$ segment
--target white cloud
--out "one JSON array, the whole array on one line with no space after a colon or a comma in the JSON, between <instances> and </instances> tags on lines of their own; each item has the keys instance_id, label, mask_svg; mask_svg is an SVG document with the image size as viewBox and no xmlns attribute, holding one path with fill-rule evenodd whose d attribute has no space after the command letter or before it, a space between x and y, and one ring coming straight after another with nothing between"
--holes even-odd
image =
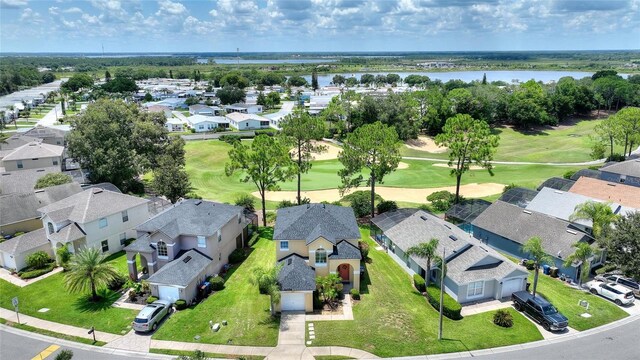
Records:
<instances>
[{"instance_id":1,"label":"white cloud","mask_svg":"<svg viewBox=\"0 0 640 360\"><path fill-rule=\"evenodd\" d=\"M169 0L163 0L159 2L159 9L156 13L157 16L168 15L181 15L187 13L187 9L182 3L178 2L173 2Z\"/></svg>"},{"instance_id":2,"label":"white cloud","mask_svg":"<svg viewBox=\"0 0 640 360\"><path fill-rule=\"evenodd\" d=\"M76 7L73 7L66 9L61 12L65 13L83 13L83 12L80 8Z\"/></svg>"},{"instance_id":3,"label":"white cloud","mask_svg":"<svg viewBox=\"0 0 640 360\"><path fill-rule=\"evenodd\" d=\"M28 5L28 0L0 0L0 8L12 9L13 8L19 8Z\"/></svg>"}]
</instances>

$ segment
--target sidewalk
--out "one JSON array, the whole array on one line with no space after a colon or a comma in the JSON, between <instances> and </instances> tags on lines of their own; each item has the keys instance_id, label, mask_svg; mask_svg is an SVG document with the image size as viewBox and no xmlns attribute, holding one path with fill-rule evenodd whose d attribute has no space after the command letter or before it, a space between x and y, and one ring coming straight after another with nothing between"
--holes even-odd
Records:
<instances>
[{"instance_id":1,"label":"sidewalk","mask_svg":"<svg viewBox=\"0 0 640 360\"><path fill-rule=\"evenodd\" d=\"M66 325L40 319L26 315L20 313L20 323L41 329L45 329L51 331L59 333L93 340L93 336L87 333L89 329ZM108 343L116 340L122 337L121 335L112 334L99 331L95 331L96 340L106 342ZM8 310L0 307L0 317L18 323L15 311Z\"/></svg>"},{"instance_id":2,"label":"sidewalk","mask_svg":"<svg viewBox=\"0 0 640 360\"><path fill-rule=\"evenodd\" d=\"M25 280L18 278L14 276L7 270L3 268L0 268L0 279L4 280L16 286L20 287L24 287L39 281L63 271L63 267L58 267L48 273L33 279Z\"/></svg>"}]
</instances>

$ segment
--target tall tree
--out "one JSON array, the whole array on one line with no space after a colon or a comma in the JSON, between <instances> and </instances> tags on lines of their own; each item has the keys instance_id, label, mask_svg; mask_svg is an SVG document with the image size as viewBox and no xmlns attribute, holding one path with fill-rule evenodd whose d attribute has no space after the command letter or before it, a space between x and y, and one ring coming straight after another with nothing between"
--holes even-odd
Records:
<instances>
[{"instance_id":1,"label":"tall tree","mask_svg":"<svg viewBox=\"0 0 640 360\"><path fill-rule=\"evenodd\" d=\"M453 167L450 173L456 177L456 196L455 203L459 203L459 192L462 175L469 170L471 164L475 164L484 168L493 176L491 160L492 160L499 142L499 137L491 134L491 131L487 123L473 119L472 117L466 114L459 114L447 120L443 129L443 133L436 136L435 141L438 146L444 146L449 148L449 166Z\"/></svg>"},{"instance_id":2,"label":"tall tree","mask_svg":"<svg viewBox=\"0 0 640 360\"><path fill-rule=\"evenodd\" d=\"M538 237L532 237L526 241L522 249L523 252L529 254L529 260L534 260L534 278L533 291L532 293L534 297L536 293L539 273L539 269L542 264L549 263L553 263L553 259L548 255L546 253L542 246L542 240Z\"/></svg>"},{"instance_id":3,"label":"tall tree","mask_svg":"<svg viewBox=\"0 0 640 360\"><path fill-rule=\"evenodd\" d=\"M615 224L615 228L610 232L606 247L608 259L620 269L625 275L636 279L640 279L640 251L640 211L636 211L618 219Z\"/></svg>"},{"instance_id":4,"label":"tall tree","mask_svg":"<svg viewBox=\"0 0 640 360\"><path fill-rule=\"evenodd\" d=\"M293 146L292 158L297 164L297 203L301 205L301 175L308 173L312 165L311 162L313 153L320 153L326 151L327 147L316 142L322 139L325 133L326 129L324 121L319 117L312 117L304 109L296 109L293 114L289 115L282 120L279 125L282 129L281 133L286 144Z\"/></svg>"},{"instance_id":5,"label":"tall tree","mask_svg":"<svg viewBox=\"0 0 640 360\"><path fill-rule=\"evenodd\" d=\"M426 259L427 266L426 271L425 282L425 286L428 287L429 285L432 262L440 258L437 254L438 240L439 239L433 238L428 242L419 244L411 247L407 250L406 254L415 256Z\"/></svg>"},{"instance_id":6,"label":"tall tree","mask_svg":"<svg viewBox=\"0 0 640 360\"><path fill-rule=\"evenodd\" d=\"M592 233L595 239L604 247L603 241L608 238L607 236L611 229L611 226L619 216L614 213L609 203L598 202L594 201L587 201L584 203L580 204L575 207L574 212L570 217L570 221L583 220L588 220L592 222Z\"/></svg>"},{"instance_id":7,"label":"tall tree","mask_svg":"<svg viewBox=\"0 0 640 360\"><path fill-rule=\"evenodd\" d=\"M158 165L153 171L153 177L152 186L158 194L165 196L173 205L182 198L184 198L192 189L187 173L183 165L177 162L169 155L161 155L158 159Z\"/></svg>"},{"instance_id":8,"label":"tall tree","mask_svg":"<svg viewBox=\"0 0 640 360\"><path fill-rule=\"evenodd\" d=\"M222 89L220 89L216 92L216 96L220 99L221 104L231 104L244 101L246 97L246 93L243 89L233 86L229 86L225 85Z\"/></svg>"},{"instance_id":9,"label":"tall tree","mask_svg":"<svg viewBox=\"0 0 640 360\"><path fill-rule=\"evenodd\" d=\"M575 252L568 256L565 261L564 265L568 267L575 264L580 266L580 275L578 279L578 286L587 279L591 268L591 258L596 255L597 255L598 251L593 249L590 245L584 242L578 242L571 245L576 248Z\"/></svg>"},{"instance_id":10,"label":"tall tree","mask_svg":"<svg viewBox=\"0 0 640 360\"><path fill-rule=\"evenodd\" d=\"M69 265L70 269L65 275L65 285L68 291L74 293L91 291L92 301L97 301L99 297L96 290L106 288L113 279L119 276L118 273L111 264L105 261L106 257L99 248L91 247L86 247L76 252L72 258Z\"/></svg>"},{"instance_id":11,"label":"tall tree","mask_svg":"<svg viewBox=\"0 0 640 360\"><path fill-rule=\"evenodd\" d=\"M279 190L279 182L286 181L292 179L297 171L297 164L291 160L288 147L281 142L274 138L266 135L258 135L250 145L244 145L239 141L235 142L233 148L229 152L230 161L225 164L225 172L228 177L237 172L242 172L240 182L251 182L255 184L261 197L262 205L263 225L266 226L266 191L271 190Z\"/></svg>"},{"instance_id":12,"label":"tall tree","mask_svg":"<svg viewBox=\"0 0 640 360\"><path fill-rule=\"evenodd\" d=\"M109 71L107 69L105 72L105 82L109 82L111 79L111 75Z\"/></svg>"},{"instance_id":13,"label":"tall tree","mask_svg":"<svg viewBox=\"0 0 640 360\"><path fill-rule=\"evenodd\" d=\"M318 76L316 71L315 70L312 72L311 81L311 85L313 90L315 91L319 88L318 81Z\"/></svg>"},{"instance_id":14,"label":"tall tree","mask_svg":"<svg viewBox=\"0 0 640 360\"><path fill-rule=\"evenodd\" d=\"M614 145L615 141L619 138L621 131L618 119L615 115L611 115L598 124L594 129L595 132L601 140L607 141L609 145L610 153L610 158L614 153Z\"/></svg>"},{"instance_id":15,"label":"tall tree","mask_svg":"<svg viewBox=\"0 0 640 360\"><path fill-rule=\"evenodd\" d=\"M634 146L640 143L640 108L636 107L625 107L616 114L616 117L619 121L619 127L621 135L621 139L624 139L624 156L630 156L633 150Z\"/></svg>"},{"instance_id":16,"label":"tall tree","mask_svg":"<svg viewBox=\"0 0 640 360\"><path fill-rule=\"evenodd\" d=\"M392 172L397 168L401 158L400 149L401 144L395 129L379 122L359 127L348 135L344 142L343 150L339 153L338 158L344 167L338 173L342 181L340 188L341 194L353 187L359 186L363 181L362 169L367 168L369 172L366 182L371 188L371 216L375 217L375 183L382 183L384 176Z\"/></svg>"}]
</instances>

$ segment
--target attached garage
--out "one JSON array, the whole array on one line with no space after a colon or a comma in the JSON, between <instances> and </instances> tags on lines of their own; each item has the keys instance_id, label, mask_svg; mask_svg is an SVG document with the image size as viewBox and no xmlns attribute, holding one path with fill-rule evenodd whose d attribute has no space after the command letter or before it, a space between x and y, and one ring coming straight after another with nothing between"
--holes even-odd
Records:
<instances>
[{"instance_id":1,"label":"attached garage","mask_svg":"<svg viewBox=\"0 0 640 360\"><path fill-rule=\"evenodd\" d=\"M282 292L281 297L281 311L305 311L305 293L296 293Z\"/></svg>"},{"instance_id":2,"label":"attached garage","mask_svg":"<svg viewBox=\"0 0 640 360\"><path fill-rule=\"evenodd\" d=\"M524 278L511 278L509 279L505 279L502 283L501 298L510 297L513 292L520 291L525 289Z\"/></svg>"},{"instance_id":3,"label":"attached garage","mask_svg":"<svg viewBox=\"0 0 640 360\"><path fill-rule=\"evenodd\" d=\"M176 287L159 285L161 286L158 286L158 298L162 300L167 300L173 303L174 302L179 299L180 299L180 289Z\"/></svg>"}]
</instances>

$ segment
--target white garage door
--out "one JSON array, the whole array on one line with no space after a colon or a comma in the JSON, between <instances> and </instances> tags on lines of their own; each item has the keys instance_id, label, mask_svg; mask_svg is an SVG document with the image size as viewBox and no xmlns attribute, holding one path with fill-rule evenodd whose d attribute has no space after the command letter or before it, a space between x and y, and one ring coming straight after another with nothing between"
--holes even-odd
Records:
<instances>
[{"instance_id":1,"label":"white garage door","mask_svg":"<svg viewBox=\"0 0 640 360\"><path fill-rule=\"evenodd\" d=\"M168 286L159 286L158 289L159 299L174 302L180 298L179 292L179 288L172 287Z\"/></svg>"},{"instance_id":2,"label":"white garage door","mask_svg":"<svg viewBox=\"0 0 640 360\"><path fill-rule=\"evenodd\" d=\"M282 311L305 311L305 293L283 293L281 297Z\"/></svg>"},{"instance_id":3,"label":"white garage door","mask_svg":"<svg viewBox=\"0 0 640 360\"><path fill-rule=\"evenodd\" d=\"M503 281L502 290L502 298L511 296L512 293L517 291L524 290L523 284L523 280L519 278L515 278L517 279L511 279L505 280Z\"/></svg>"},{"instance_id":4,"label":"white garage door","mask_svg":"<svg viewBox=\"0 0 640 360\"><path fill-rule=\"evenodd\" d=\"M3 252L2 253L2 266L6 267L7 268L16 268L15 259L11 257L11 255L7 253Z\"/></svg>"}]
</instances>

